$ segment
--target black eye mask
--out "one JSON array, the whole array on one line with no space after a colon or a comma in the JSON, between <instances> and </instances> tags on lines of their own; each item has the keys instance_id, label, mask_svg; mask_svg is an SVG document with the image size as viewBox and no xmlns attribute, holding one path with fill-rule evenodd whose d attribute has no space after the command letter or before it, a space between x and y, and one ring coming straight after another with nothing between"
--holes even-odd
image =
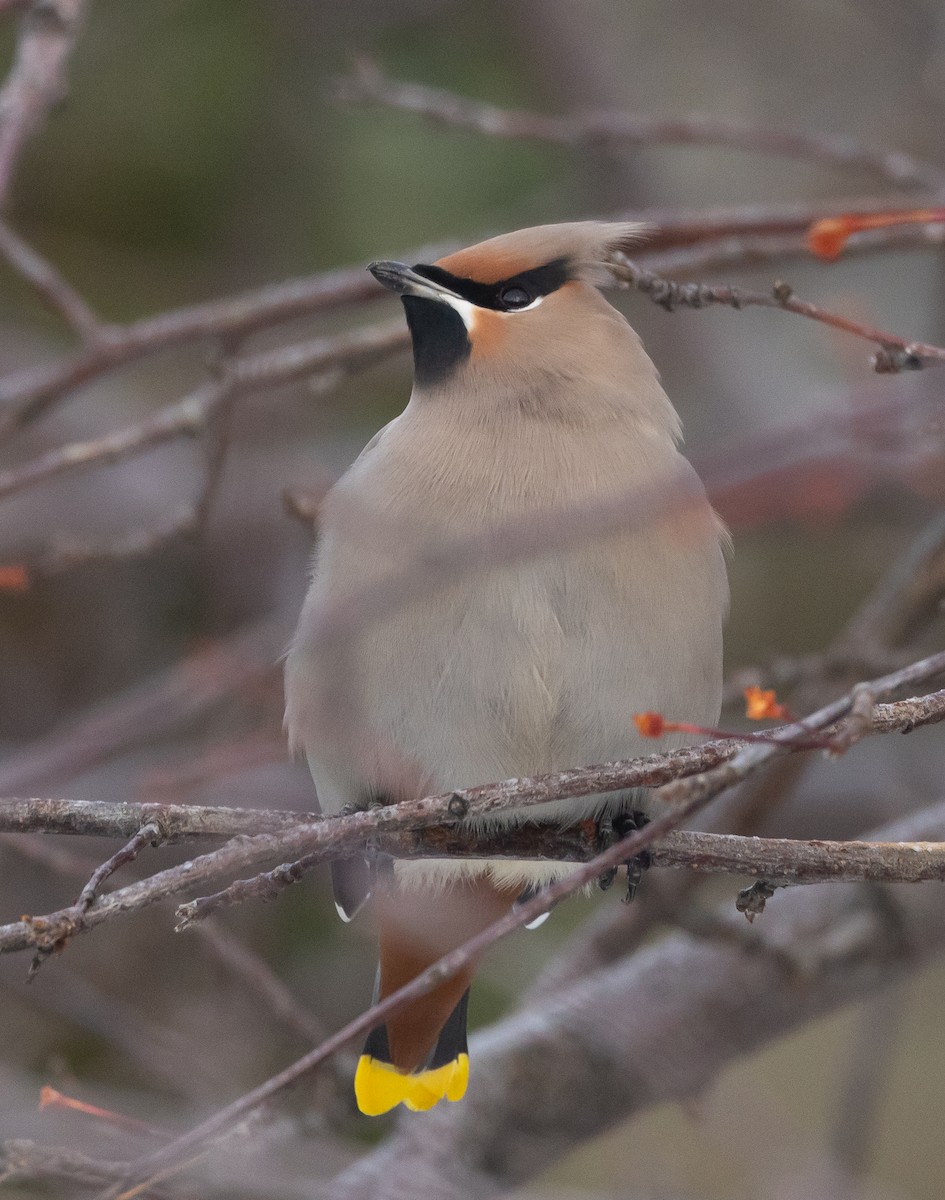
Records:
<instances>
[{"instance_id":1,"label":"black eye mask","mask_svg":"<svg viewBox=\"0 0 945 1200\"><path fill-rule=\"evenodd\" d=\"M484 284L471 279L459 277L437 266L420 264L413 268L418 274L431 281L443 285L475 306L500 311L514 311L527 306L539 298L555 291L571 278L566 259L557 259L538 267L492 284Z\"/></svg>"}]
</instances>

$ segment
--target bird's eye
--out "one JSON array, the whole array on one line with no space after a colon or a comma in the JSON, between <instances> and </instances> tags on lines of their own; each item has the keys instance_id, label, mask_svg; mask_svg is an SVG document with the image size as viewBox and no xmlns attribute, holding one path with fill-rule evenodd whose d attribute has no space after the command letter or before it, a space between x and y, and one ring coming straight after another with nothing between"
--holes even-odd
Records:
<instances>
[{"instance_id":1,"label":"bird's eye","mask_svg":"<svg viewBox=\"0 0 945 1200\"><path fill-rule=\"evenodd\" d=\"M518 285L505 287L499 294L499 300L503 308L508 309L519 309L526 306L530 303L532 298L526 290Z\"/></svg>"}]
</instances>

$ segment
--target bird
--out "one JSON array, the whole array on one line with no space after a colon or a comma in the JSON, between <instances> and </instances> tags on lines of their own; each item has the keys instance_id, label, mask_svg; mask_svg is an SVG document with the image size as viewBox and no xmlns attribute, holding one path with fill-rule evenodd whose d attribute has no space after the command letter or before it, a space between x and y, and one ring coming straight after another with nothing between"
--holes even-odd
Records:
<instances>
[{"instance_id":1,"label":"bird","mask_svg":"<svg viewBox=\"0 0 945 1200\"><path fill-rule=\"evenodd\" d=\"M426 264L377 261L367 269L402 300L413 351L414 384L404 411L376 434L319 505L319 534L311 580L286 661L286 725L291 749L308 760L322 812L335 813L652 752L632 722L634 712L656 711L703 726L716 723L721 704L722 632L728 604L725 531L681 447L681 423L636 332L600 290L614 282L613 265L646 231L633 222L582 221L533 227L495 237ZM542 886L574 870L568 863L447 858L388 861L380 866L357 856L331 863L336 907L348 920L370 899L379 932L379 964L374 1000L383 999ZM468 1084L467 1005L475 962L371 1031L355 1071L355 1094L360 1112L376 1116L401 1104L414 1112L463 1097ZM434 586L422 586L424 564L464 538L500 536L509 523L531 521L547 532L574 509L636 493L660 497L646 512L628 507L625 524L494 565L479 561ZM401 604L359 627L341 658L320 633L326 611L341 611L412 564L422 583ZM570 822L647 808L639 794L613 793L493 814L476 827L500 831L526 821Z\"/></svg>"}]
</instances>

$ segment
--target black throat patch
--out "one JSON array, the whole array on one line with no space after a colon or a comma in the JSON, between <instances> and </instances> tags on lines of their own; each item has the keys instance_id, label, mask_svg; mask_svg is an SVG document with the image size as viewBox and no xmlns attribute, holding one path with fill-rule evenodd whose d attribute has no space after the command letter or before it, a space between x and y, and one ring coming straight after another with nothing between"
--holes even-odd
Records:
<instances>
[{"instance_id":1,"label":"black throat patch","mask_svg":"<svg viewBox=\"0 0 945 1200\"><path fill-rule=\"evenodd\" d=\"M402 298L412 342L415 381L423 386L437 383L451 374L470 354L471 346L465 324L459 313L448 304L440 301L406 294Z\"/></svg>"}]
</instances>

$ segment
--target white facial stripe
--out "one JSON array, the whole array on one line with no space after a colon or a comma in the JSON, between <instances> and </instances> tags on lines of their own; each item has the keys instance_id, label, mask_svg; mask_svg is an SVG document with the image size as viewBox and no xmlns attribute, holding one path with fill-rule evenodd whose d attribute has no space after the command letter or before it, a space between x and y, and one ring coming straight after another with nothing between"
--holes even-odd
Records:
<instances>
[{"instance_id":1,"label":"white facial stripe","mask_svg":"<svg viewBox=\"0 0 945 1200\"><path fill-rule=\"evenodd\" d=\"M475 319L475 315L477 307L468 301L460 297L445 293L440 293L438 298L452 307L461 317L467 330L471 330Z\"/></svg>"},{"instance_id":2,"label":"white facial stripe","mask_svg":"<svg viewBox=\"0 0 945 1200\"><path fill-rule=\"evenodd\" d=\"M488 312L505 317L512 317L519 313L534 309L540 305L545 297L539 296L529 304L518 309L506 311L490 309L483 309L460 297L440 292L438 298L452 307L459 313L468 331L472 329L475 319L476 313L480 311Z\"/></svg>"}]
</instances>

